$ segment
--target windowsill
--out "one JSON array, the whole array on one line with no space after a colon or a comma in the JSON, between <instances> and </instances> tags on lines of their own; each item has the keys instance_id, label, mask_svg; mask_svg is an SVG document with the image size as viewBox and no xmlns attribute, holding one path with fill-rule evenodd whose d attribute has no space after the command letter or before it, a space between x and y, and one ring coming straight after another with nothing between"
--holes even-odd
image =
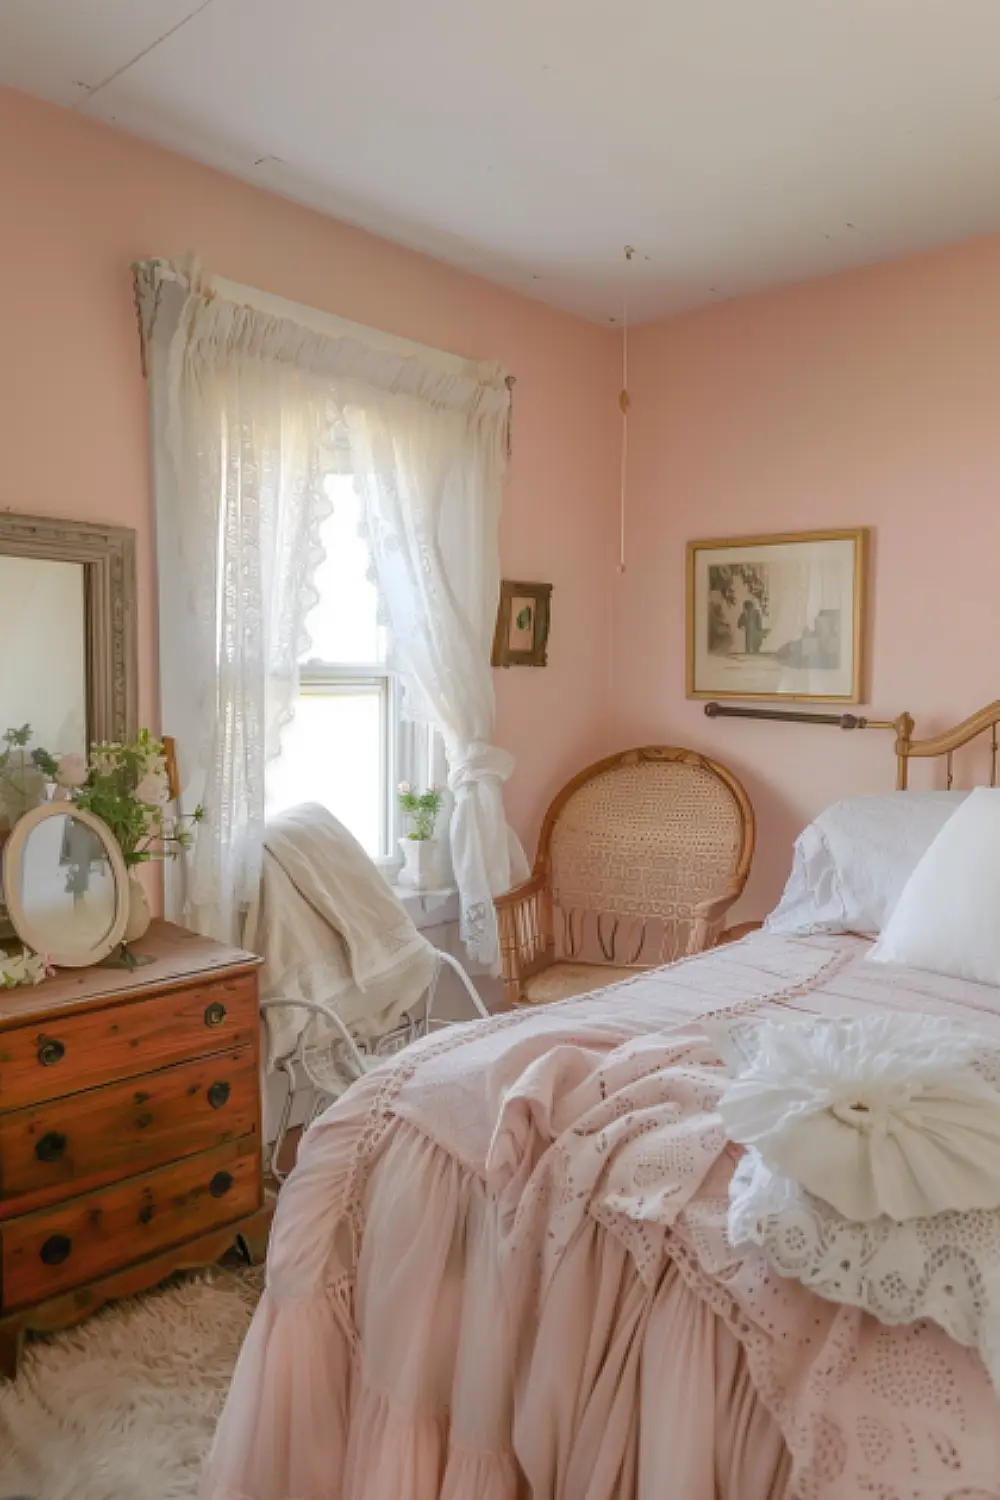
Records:
<instances>
[{"instance_id":1,"label":"windowsill","mask_svg":"<svg viewBox=\"0 0 1000 1500\"><path fill-rule=\"evenodd\" d=\"M393 891L418 929L423 929L458 921L460 912L457 889L449 886L434 890L424 890L418 891L390 882Z\"/></svg>"}]
</instances>

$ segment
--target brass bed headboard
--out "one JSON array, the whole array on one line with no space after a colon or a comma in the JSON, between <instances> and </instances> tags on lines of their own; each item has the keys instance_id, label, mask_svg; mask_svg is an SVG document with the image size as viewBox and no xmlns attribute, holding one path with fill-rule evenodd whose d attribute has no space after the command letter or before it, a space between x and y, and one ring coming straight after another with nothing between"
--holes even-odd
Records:
<instances>
[{"instance_id":1,"label":"brass bed headboard","mask_svg":"<svg viewBox=\"0 0 1000 1500\"><path fill-rule=\"evenodd\" d=\"M897 763L897 789L906 791L908 784L909 762L915 758L946 758L947 788L952 789L954 778L953 753L989 730L991 752L989 785L996 788L998 765L998 726L1000 722L1000 700L996 700L944 733L924 739L913 739L914 720L911 714L903 713L895 722L896 737L895 748Z\"/></svg>"}]
</instances>

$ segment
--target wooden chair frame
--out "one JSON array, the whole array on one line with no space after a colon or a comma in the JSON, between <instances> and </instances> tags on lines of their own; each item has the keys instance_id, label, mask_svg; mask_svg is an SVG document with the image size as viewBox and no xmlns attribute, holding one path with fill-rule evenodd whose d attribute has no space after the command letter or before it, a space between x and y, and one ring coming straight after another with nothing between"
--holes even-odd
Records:
<instances>
[{"instance_id":1,"label":"wooden chair frame","mask_svg":"<svg viewBox=\"0 0 1000 1500\"><path fill-rule=\"evenodd\" d=\"M752 806L743 785L728 769L708 757L687 749L665 746L644 746L617 753L588 766L563 787L549 807L543 822L532 874L526 882L495 899L503 978L508 1002L521 1002L526 981L557 962L552 885L552 838L557 821L570 799L588 782L609 771L646 762L676 762L696 767L717 777L726 786L740 809L744 837L735 872L726 890L696 907L688 952L699 952L720 939L724 917L745 888L755 844L756 826ZM654 965L634 963L623 965L641 970ZM606 960L608 956L598 921L598 934Z\"/></svg>"}]
</instances>

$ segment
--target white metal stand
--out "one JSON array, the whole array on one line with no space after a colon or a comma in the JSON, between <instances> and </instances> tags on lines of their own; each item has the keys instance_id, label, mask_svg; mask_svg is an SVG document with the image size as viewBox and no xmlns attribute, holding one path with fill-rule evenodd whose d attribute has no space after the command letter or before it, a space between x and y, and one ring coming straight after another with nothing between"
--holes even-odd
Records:
<instances>
[{"instance_id":1,"label":"white metal stand","mask_svg":"<svg viewBox=\"0 0 1000 1500\"><path fill-rule=\"evenodd\" d=\"M466 970L451 954L437 950L435 973L424 995L419 1017L407 1014L402 1023L378 1038L355 1039L334 1009L322 1003L279 999L261 1002L260 1011L287 1008L311 1013L293 1049L275 1062L275 1070L285 1075L286 1091L275 1140L270 1151L270 1170L279 1183L286 1177L277 1164L288 1133L296 1087L304 1076L313 1094L305 1122L307 1126L352 1084L391 1055L433 1030L458 1023L439 1020L432 1014L442 967L450 968L461 982L478 1017L485 1019L490 1015Z\"/></svg>"}]
</instances>

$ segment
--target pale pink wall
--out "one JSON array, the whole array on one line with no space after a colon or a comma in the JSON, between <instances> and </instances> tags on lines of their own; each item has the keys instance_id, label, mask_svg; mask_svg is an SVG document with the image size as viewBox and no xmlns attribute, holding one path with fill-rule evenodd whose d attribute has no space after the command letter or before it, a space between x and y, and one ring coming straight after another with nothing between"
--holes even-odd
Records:
<instances>
[{"instance_id":1,"label":"pale pink wall","mask_svg":"<svg viewBox=\"0 0 1000 1500\"><path fill-rule=\"evenodd\" d=\"M614 577L617 476L617 346L610 334L63 111L0 89L0 317L4 357L0 364L0 507L134 525L140 541L143 716L155 721L154 597L145 394L138 368L128 263L136 258L197 248L211 270L472 357L499 359L516 374L515 443L502 534L504 570L555 582L555 623L548 670L497 673L498 737L520 760L508 801L515 825L530 843L549 795L593 753L641 739L673 740L713 750L745 778L761 817L760 853L744 911L759 915L778 893L795 833L814 811L837 795L891 785L891 755L885 737L729 722L711 725L684 695L684 543L692 536L853 524L874 526L872 702L879 717L910 708L930 731L1000 693L1000 607L989 570L1000 549L1000 243L992 240L734 303L633 333L630 558L624 578Z\"/></svg>"},{"instance_id":2,"label":"pale pink wall","mask_svg":"<svg viewBox=\"0 0 1000 1500\"><path fill-rule=\"evenodd\" d=\"M129 267L134 259L198 249L207 268L224 276L470 357L498 360L516 375L515 442L501 534L504 572L554 583L554 623L548 671L517 669L497 674L498 740L519 758L507 800L513 823L530 843L551 793L605 742L609 659L607 607L614 520L607 501L615 485L615 352L609 333L64 111L0 88L0 453L0 507L134 526L139 536L142 716L155 723L155 606L145 389L140 373Z\"/></svg>"},{"instance_id":3,"label":"pale pink wall","mask_svg":"<svg viewBox=\"0 0 1000 1500\"><path fill-rule=\"evenodd\" d=\"M636 331L632 347L630 554L628 572L614 584L613 719L619 740L671 740L715 753L744 779L759 814L759 853L742 914L760 916L780 894L795 834L822 806L844 794L892 789L894 765L886 734L705 719L702 706L684 697L685 544L690 538L859 525L874 527L869 695L876 718L911 710L924 733L943 727L1000 695L1000 239L991 239L746 300Z\"/></svg>"}]
</instances>

